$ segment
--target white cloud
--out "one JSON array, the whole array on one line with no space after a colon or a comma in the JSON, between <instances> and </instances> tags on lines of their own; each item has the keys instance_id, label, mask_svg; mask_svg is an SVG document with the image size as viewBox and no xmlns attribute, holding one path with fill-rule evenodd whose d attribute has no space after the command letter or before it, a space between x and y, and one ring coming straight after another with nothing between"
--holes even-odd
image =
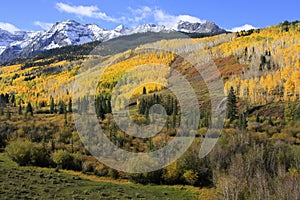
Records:
<instances>
[{"instance_id":1,"label":"white cloud","mask_svg":"<svg viewBox=\"0 0 300 200\"><path fill-rule=\"evenodd\" d=\"M257 28L253 26L248 24L245 24L244 26L232 28L231 30L227 30L233 32L238 32L244 30L245 31L253 29L255 29Z\"/></svg>"},{"instance_id":2,"label":"white cloud","mask_svg":"<svg viewBox=\"0 0 300 200\"><path fill-rule=\"evenodd\" d=\"M74 6L60 2L56 4L56 7L59 11L68 13L75 14L81 17L87 17L101 19L106 21L117 22L123 19L124 18L114 18L109 16L105 13L104 12L100 12L99 8L96 6L81 6L83 5L78 6Z\"/></svg>"},{"instance_id":3,"label":"white cloud","mask_svg":"<svg viewBox=\"0 0 300 200\"><path fill-rule=\"evenodd\" d=\"M150 17L153 13L152 14L152 9L150 7L146 6L136 9L134 9L130 7L128 8L133 16L128 18L128 21L139 22L144 20Z\"/></svg>"},{"instance_id":4,"label":"white cloud","mask_svg":"<svg viewBox=\"0 0 300 200\"><path fill-rule=\"evenodd\" d=\"M199 19L199 18L188 15L171 15L159 9L155 9L153 13L155 21L160 25L164 25L168 27L172 27L172 26L180 21L187 21L193 23L198 23L196 22L203 23L206 21Z\"/></svg>"},{"instance_id":5,"label":"white cloud","mask_svg":"<svg viewBox=\"0 0 300 200\"><path fill-rule=\"evenodd\" d=\"M0 28L9 32L14 33L16 31L20 31L20 29L9 23L1 22L0 23Z\"/></svg>"},{"instance_id":6,"label":"white cloud","mask_svg":"<svg viewBox=\"0 0 300 200\"><path fill-rule=\"evenodd\" d=\"M142 21L146 19L153 18L155 22L159 25L164 25L167 27L172 27L172 26L180 21L187 21L193 23L203 23L206 21L199 19L199 18L188 15L171 15L158 8L152 8L146 6L136 9L132 9L130 6L129 9L133 17L128 18L127 20L131 22L138 22Z\"/></svg>"},{"instance_id":7,"label":"white cloud","mask_svg":"<svg viewBox=\"0 0 300 200\"><path fill-rule=\"evenodd\" d=\"M127 9L130 11L129 14L118 18L115 18L106 14L106 13L100 11L100 9L96 6L82 6L84 5L75 6L60 2L56 3L56 7L60 12L64 12L74 14L80 17L87 17L101 19L107 21L118 23L132 24L136 24L147 20L147 21L152 20L159 25L164 25L168 27L172 27L172 26L180 21L188 21L194 23L198 22L203 23L205 21L193 16L187 15L171 15L158 8L151 8L147 6L139 7L141 8L134 9L130 7Z\"/></svg>"},{"instance_id":8,"label":"white cloud","mask_svg":"<svg viewBox=\"0 0 300 200\"><path fill-rule=\"evenodd\" d=\"M53 23L39 22L41 21L35 21L34 24L35 25L40 27L44 30L49 30L53 25Z\"/></svg>"}]
</instances>

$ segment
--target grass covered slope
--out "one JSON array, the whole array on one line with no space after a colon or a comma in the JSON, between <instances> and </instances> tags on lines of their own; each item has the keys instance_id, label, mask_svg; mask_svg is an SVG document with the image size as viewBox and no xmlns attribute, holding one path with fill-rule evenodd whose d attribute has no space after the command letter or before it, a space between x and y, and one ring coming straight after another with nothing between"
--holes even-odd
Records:
<instances>
[{"instance_id":1,"label":"grass covered slope","mask_svg":"<svg viewBox=\"0 0 300 200\"><path fill-rule=\"evenodd\" d=\"M1 153L0 156L0 199L71 199L150 199L148 200L162 199L187 200L198 199L198 195L196 192L192 192L183 187L182 188L157 186L146 186L134 184L122 181L104 180L100 181L92 176L83 176L79 173L76 175L70 171L55 172L55 170L31 167L20 167L9 159L5 154Z\"/></svg>"}]
</instances>

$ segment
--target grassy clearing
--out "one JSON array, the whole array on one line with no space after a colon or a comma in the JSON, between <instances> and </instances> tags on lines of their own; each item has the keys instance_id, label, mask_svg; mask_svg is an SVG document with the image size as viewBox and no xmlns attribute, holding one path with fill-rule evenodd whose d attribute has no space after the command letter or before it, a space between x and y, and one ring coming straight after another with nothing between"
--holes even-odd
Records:
<instances>
[{"instance_id":1,"label":"grassy clearing","mask_svg":"<svg viewBox=\"0 0 300 200\"><path fill-rule=\"evenodd\" d=\"M29 167L20 167L8 158L6 154L0 153L0 199L81 199L160 199L198 199L197 190L189 187L184 187L172 186L174 187L164 186L140 185L122 181L106 179L107 178L98 178L94 176L90 176L75 172L67 171L56 172L52 169Z\"/></svg>"}]
</instances>

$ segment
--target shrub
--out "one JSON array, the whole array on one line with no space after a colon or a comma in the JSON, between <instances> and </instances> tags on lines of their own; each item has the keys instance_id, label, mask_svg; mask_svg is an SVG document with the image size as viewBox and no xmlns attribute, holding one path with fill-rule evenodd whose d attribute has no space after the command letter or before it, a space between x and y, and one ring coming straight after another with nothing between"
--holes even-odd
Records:
<instances>
[{"instance_id":1,"label":"shrub","mask_svg":"<svg viewBox=\"0 0 300 200\"><path fill-rule=\"evenodd\" d=\"M183 175L184 178L186 183L191 184L189 185L193 185L197 182L198 178L198 175L192 170L187 170Z\"/></svg>"},{"instance_id":2,"label":"shrub","mask_svg":"<svg viewBox=\"0 0 300 200\"><path fill-rule=\"evenodd\" d=\"M127 175L129 180L135 183L146 184L152 183L156 184L160 184L162 179L162 172L164 172L160 169L155 171L142 173L128 173Z\"/></svg>"},{"instance_id":3,"label":"shrub","mask_svg":"<svg viewBox=\"0 0 300 200\"><path fill-rule=\"evenodd\" d=\"M82 164L82 172L85 173L89 172L93 172L95 167L94 166L94 162L87 160L85 160Z\"/></svg>"},{"instance_id":4,"label":"shrub","mask_svg":"<svg viewBox=\"0 0 300 200\"><path fill-rule=\"evenodd\" d=\"M45 149L42 145L39 145L35 143L35 144L32 149L31 154L31 164L35 166L48 167L49 167L50 161L50 157Z\"/></svg>"},{"instance_id":5,"label":"shrub","mask_svg":"<svg viewBox=\"0 0 300 200\"><path fill-rule=\"evenodd\" d=\"M83 161L82 156L79 152L77 152L70 155L73 157L72 169L74 170L81 171L82 169L82 159Z\"/></svg>"},{"instance_id":6,"label":"shrub","mask_svg":"<svg viewBox=\"0 0 300 200\"><path fill-rule=\"evenodd\" d=\"M167 184L176 184L180 182L180 179L183 172L182 167L179 162L178 160L165 167L164 170L163 174L162 176L164 180Z\"/></svg>"},{"instance_id":7,"label":"shrub","mask_svg":"<svg viewBox=\"0 0 300 200\"><path fill-rule=\"evenodd\" d=\"M118 177L118 171L112 168L111 167L108 171L108 176L114 179L117 179Z\"/></svg>"},{"instance_id":8,"label":"shrub","mask_svg":"<svg viewBox=\"0 0 300 200\"><path fill-rule=\"evenodd\" d=\"M100 176L104 176L108 175L108 170L106 166L105 168L105 166L101 164L97 164L95 167L94 172L95 175Z\"/></svg>"},{"instance_id":9,"label":"shrub","mask_svg":"<svg viewBox=\"0 0 300 200\"><path fill-rule=\"evenodd\" d=\"M52 154L52 157L55 164L59 167L63 169L70 169L72 165L73 159L73 158L70 153L64 150L58 150L56 151Z\"/></svg>"},{"instance_id":10,"label":"shrub","mask_svg":"<svg viewBox=\"0 0 300 200\"><path fill-rule=\"evenodd\" d=\"M55 152L52 155L53 160L56 165L60 168L64 169L79 170L77 171L82 170L82 156L78 153L71 154L65 150L59 150Z\"/></svg>"},{"instance_id":11,"label":"shrub","mask_svg":"<svg viewBox=\"0 0 300 200\"><path fill-rule=\"evenodd\" d=\"M49 157L43 146L36 143L34 143L28 140L18 139L17 140L10 142L8 146L7 144L6 151L13 161L17 162L20 166L30 165L43 166L48 166L49 164Z\"/></svg>"}]
</instances>

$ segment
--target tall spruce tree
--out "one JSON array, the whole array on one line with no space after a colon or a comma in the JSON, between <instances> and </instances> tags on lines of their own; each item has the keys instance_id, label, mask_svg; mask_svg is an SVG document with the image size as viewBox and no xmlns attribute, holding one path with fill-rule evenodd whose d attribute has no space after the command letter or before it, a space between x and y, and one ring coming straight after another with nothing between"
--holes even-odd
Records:
<instances>
[{"instance_id":1,"label":"tall spruce tree","mask_svg":"<svg viewBox=\"0 0 300 200\"><path fill-rule=\"evenodd\" d=\"M29 101L26 107L26 114L30 113L32 117L33 115L33 110L32 106L30 102Z\"/></svg>"},{"instance_id":2,"label":"tall spruce tree","mask_svg":"<svg viewBox=\"0 0 300 200\"><path fill-rule=\"evenodd\" d=\"M234 89L232 88L234 87L231 87L227 98L227 112L226 117L232 121L236 119L237 117L237 100Z\"/></svg>"},{"instance_id":3,"label":"tall spruce tree","mask_svg":"<svg viewBox=\"0 0 300 200\"><path fill-rule=\"evenodd\" d=\"M50 100L50 113L53 114L55 109L54 99L51 95Z\"/></svg>"},{"instance_id":4,"label":"tall spruce tree","mask_svg":"<svg viewBox=\"0 0 300 200\"><path fill-rule=\"evenodd\" d=\"M22 115L22 108L21 104L19 104L18 113L20 115Z\"/></svg>"},{"instance_id":5,"label":"tall spruce tree","mask_svg":"<svg viewBox=\"0 0 300 200\"><path fill-rule=\"evenodd\" d=\"M146 87L143 87L143 94L147 94Z\"/></svg>"},{"instance_id":6,"label":"tall spruce tree","mask_svg":"<svg viewBox=\"0 0 300 200\"><path fill-rule=\"evenodd\" d=\"M68 105L68 112L72 112L72 99L70 97Z\"/></svg>"}]
</instances>

